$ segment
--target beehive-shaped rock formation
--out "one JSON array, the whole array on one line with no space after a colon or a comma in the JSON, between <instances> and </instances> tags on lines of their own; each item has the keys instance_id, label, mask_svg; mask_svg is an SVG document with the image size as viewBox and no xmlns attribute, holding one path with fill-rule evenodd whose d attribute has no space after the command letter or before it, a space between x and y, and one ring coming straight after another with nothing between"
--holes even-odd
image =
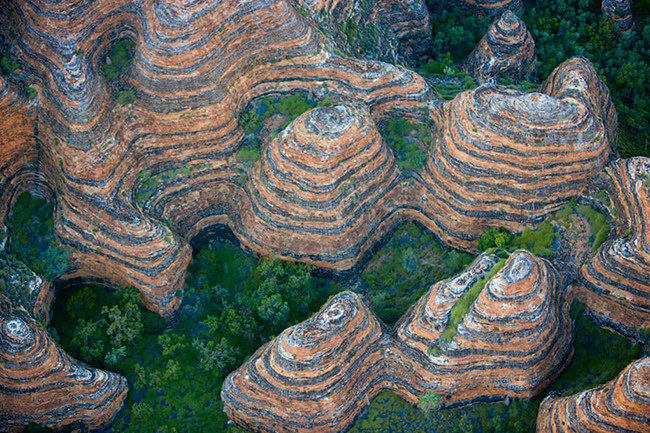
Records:
<instances>
[{"instance_id":1,"label":"beehive-shaped rock formation","mask_svg":"<svg viewBox=\"0 0 650 433\"><path fill-rule=\"evenodd\" d=\"M595 257L580 270L585 284L578 294L592 311L626 333L625 327L641 329L650 327L650 159L638 157L625 160L617 160L606 169L611 197L617 213L619 225L616 229L615 236L601 245Z\"/></svg>"},{"instance_id":2,"label":"beehive-shaped rock formation","mask_svg":"<svg viewBox=\"0 0 650 433\"><path fill-rule=\"evenodd\" d=\"M507 9L490 29L464 63L463 68L475 77L481 83L493 79L507 78L515 82L520 82L529 76L533 70L536 57L535 52L535 44L523 21L512 12Z\"/></svg>"},{"instance_id":3,"label":"beehive-shaped rock formation","mask_svg":"<svg viewBox=\"0 0 650 433\"><path fill-rule=\"evenodd\" d=\"M366 395L373 396L382 385L380 365L382 360L378 356L376 344L382 340L382 329L377 319L353 292L344 292L335 296L312 318L282 332L279 337L264 346L253 355L242 368L228 376L222 390L222 397L228 417L240 425L256 430L283 432L290 431L336 431L350 424L361 408L367 404Z\"/></svg>"},{"instance_id":4,"label":"beehive-shaped rock formation","mask_svg":"<svg viewBox=\"0 0 650 433\"><path fill-rule=\"evenodd\" d=\"M635 28L635 21L632 13L631 0L603 0L601 7L603 13L607 19L617 25L622 31L627 31Z\"/></svg>"},{"instance_id":5,"label":"beehive-shaped rock formation","mask_svg":"<svg viewBox=\"0 0 650 433\"><path fill-rule=\"evenodd\" d=\"M0 314L0 431L23 431L24 426L32 422L54 429L73 426L83 429L94 430L109 426L126 398L127 390L126 379L118 375L89 367L71 358L57 347L56 343L45 331L41 330L34 320L24 315L13 315L6 310L7 304L2 304L3 310Z\"/></svg>"},{"instance_id":6,"label":"beehive-shaped rock formation","mask_svg":"<svg viewBox=\"0 0 650 433\"><path fill-rule=\"evenodd\" d=\"M571 328L567 304L561 302L562 284L558 273L550 263L520 249L511 256L502 269L488 281L458 326L457 332L448 343L440 339L449 324L452 309L479 278L494 265L494 260L484 256L478 259L470 269L453 280L437 283L402 320L398 330L399 339L430 357L430 365L425 364L422 375L428 383L436 383L435 392L446 395L445 403L485 398L497 399L512 396L529 398L537 394L553 380L568 360L571 353Z\"/></svg>"},{"instance_id":7,"label":"beehive-shaped rock formation","mask_svg":"<svg viewBox=\"0 0 650 433\"><path fill-rule=\"evenodd\" d=\"M538 93L523 93L516 90L484 85L475 90L462 93L443 107L438 131L423 177L427 185L436 185L425 205L431 214L441 215L454 231L478 237L487 227L502 225L515 232L521 231L525 223L535 221L558 208L570 198L578 194L592 176L599 172L606 163L615 139L616 114L607 90L589 62L582 58L572 58L558 67Z\"/></svg>"},{"instance_id":8,"label":"beehive-shaped rock formation","mask_svg":"<svg viewBox=\"0 0 650 433\"><path fill-rule=\"evenodd\" d=\"M532 397L547 385L561 370L570 356L571 328L567 304L561 305L561 283L557 272L549 263L524 251L518 251L508 260L503 269L489 280L463 320L450 344L441 347L440 336L447 325L449 312L460 296L496 264L496 257L483 255L466 271L454 279L434 285L430 291L398 324L397 338L384 331L373 313L352 292L345 292L334 297L312 318L283 332L280 336L260 349L239 369L227 377L222 389L222 397L228 417L238 424L253 430L266 432L311 431L331 432L345 430L375 395L384 390L391 390L414 404L424 393L433 392L444 397L443 405L465 403L475 400L501 400L507 397Z\"/></svg>"},{"instance_id":9,"label":"beehive-shaped rock formation","mask_svg":"<svg viewBox=\"0 0 650 433\"><path fill-rule=\"evenodd\" d=\"M617 433L650 433L650 358L646 357L631 364L613 380L601 386L568 397L558 398L549 396L541 404L537 421L537 433L579 432L586 431L600 433L610 432Z\"/></svg>"},{"instance_id":10,"label":"beehive-shaped rock formation","mask_svg":"<svg viewBox=\"0 0 650 433\"><path fill-rule=\"evenodd\" d=\"M383 195L397 176L396 166L392 154L384 144L368 112L360 107L340 105L342 106L316 108L299 117L264 149L263 157L251 178L251 194L257 222L245 221L248 236L271 251L290 251L293 256L308 258L315 262L322 260L333 262L341 260L356 261L362 242L381 221L370 209Z\"/></svg>"}]
</instances>

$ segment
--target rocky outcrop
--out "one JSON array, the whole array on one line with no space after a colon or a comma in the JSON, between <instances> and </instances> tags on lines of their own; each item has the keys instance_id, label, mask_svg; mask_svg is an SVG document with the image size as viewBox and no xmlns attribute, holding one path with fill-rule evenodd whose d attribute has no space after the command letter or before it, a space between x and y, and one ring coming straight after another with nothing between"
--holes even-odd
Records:
<instances>
[{"instance_id":1,"label":"rocky outcrop","mask_svg":"<svg viewBox=\"0 0 650 433\"><path fill-rule=\"evenodd\" d=\"M30 175L45 181L55 193L57 234L62 243L73 248L71 272L65 277L140 288L145 306L169 316L181 305L177 295L192 252L183 236L215 222L239 225L239 210L233 210L233 198L245 194L233 181L240 176L233 154L244 138L236 114L259 96L328 87L345 99L370 106L374 115L421 106L431 97L429 89L418 75L404 69L383 64L341 59L323 49L324 40L313 22L305 18L294 4L283 0L212 2L203 1L180 5L175 2L78 2L37 4L15 0L2 9L3 30L22 37L13 40L16 57L24 61L23 69L41 83L38 137L41 145L37 166L29 167ZM136 104L130 107L116 106L112 91L99 72L112 43L122 37L134 41L133 64L119 81L135 90ZM16 139L8 147L12 153L0 159L3 175L19 165L10 159L33 151L21 152ZM160 181L140 204L137 195L146 173ZM14 196L19 182L2 184L8 198ZM204 198L185 193L205 190ZM263 48L255 45L258 40L265 40Z\"/></svg>"},{"instance_id":2,"label":"rocky outcrop","mask_svg":"<svg viewBox=\"0 0 650 433\"><path fill-rule=\"evenodd\" d=\"M593 259L582 267L583 287L578 291L578 295L596 315L625 334L635 334L634 329L650 328L650 241L650 159L639 157L626 160L617 160L605 170L609 193L617 215L617 227L614 235L600 247Z\"/></svg>"},{"instance_id":3,"label":"rocky outcrop","mask_svg":"<svg viewBox=\"0 0 650 433\"><path fill-rule=\"evenodd\" d=\"M0 12L6 31L14 36L14 53L41 92L27 117L26 101L9 98L11 115L3 120L15 135L0 150L0 169L8 181L0 183L1 204L8 207L19 190L39 188L40 194L54 200L56 237L71 250L71 271L63 277L119 287L137 286L147 307L169 317L180 307L179 290L191 255L188 240L215 225L229 225L244 245L254 251L339 270L352 268L361 255L397 223L414 219L456 247L472 250L485 228L502 225L516 232L562 206L605 163L615 132L615 114L606 90L587 61L578 58L561 65L539 95L486 86L460 95L447 105L435 100L424 79L408 69L375 61L345 59L331 53L326 39L297 5L283 0L208 2L79 2L42 4L13 0ZM250 170L237 161L235 153L247 138L236 118L258 98L292 94L299 91L341 102L341 128L350 121L350 130L328 138L328 109L317 109L297 120L271 142L263 144L263 160ZM391 153L379 139L374 125L396 116L430 124L436 139L423 172L399 173ZM135 104L117 105L110 86L99 72L113 41L127 37L134 44L133 63L118 81L136 92ZM325 11L338 10L338 3L326 3ZM352 139L352 132L361 134L359 142ZM395 13L410 4L403 1Z\"/></svg>"},{"instance_id":4,"label":"rocky outcrop","mask_svg":"<svg viewBox=\"0 0 650 433\"><path fill-rule=\"evenodd\" d=\"M326 33L335 42L339 49L349 55L398 63L418 62L421 55L427 51L431 43L431 32L427 7L424 0L381 0L377 1L359 0L346 1L334 0L298 0L302 7L318 24L320 30Z\"/></svg>"},{"instance_id":5,"label":"rocky outcrop","mask_svg":"<svg viewBox=\"0 0 650 433\"><path fill-rule=\"evenodd\" d=\"M633 15L632 15L631 0L603 0L601 5L602 11L606 18L618 26L621 30L626 31L631 30L635 28L635 21Z\"/></svg>"},{"instance_id":6,"label":"rocky outcrop","mask_svg":"<svg viewBox=\"0 0 650 433\"><path fill-rule=\"evenodd\" d=\"M508 397L532 397L547 385L562 369L571 354L571 328L567 304L561 304L562 285L557 272L549 263L524 251L518 251L510 257L502 270L489 280L460 325L450 344L440 346L440 335L449 321L449 311L463 294L496 264L494 256L482 256L466 271L457 278L434 285L429 292L398 324L397 337L382 327L375 316L353 292L345 292L335 296L312 318L287 330L257 351L242 367L227 377L222 389L222 399L229 418L237 424L255 431L302 432L345 430L375 395L384 390L392 390L414 404L424 393L433 392L443 397L443 405L461 404L476 400L498 400Z\"/></svg>"},{"instance_id":7,"label":"rocky outcrop","mask_svg":"<svg viewBox=\"0 0 650 433\"><path fill-rule=\"evenodd\" d=\"M642 433L650 432L650 358L646 357L634 362L619 374L617 378L610 382L598 387L567 397L560 398L549 396L541 403L537 424L537 432L541 433L587 431L591 432Z\"/></svg>"},{"instance_id":8,"label":"rocky outcrop","mask_svg":"<svg viewBox=\"0 0 650 433\"><path fill-rule=\"evenodd\" d=\"M600 171L607 161L616 136L616 114L606 87L585 58L573 58L560 65L536 94L487 85L460 94L439 111L437 135L423 175L429 197L425 205L430 214L444 216L447 228L456 233L478 237L488 227L503 225L515 233L523 230L525 224L540 220L543 216L558 209L570 198L579 194L589 179Z\"/></svg>"},{"instance_id":9,"label":"rocky outcrop","mask_svg":"<svg viewBox=\"0 0 650 433\"><path fill-rule=\"evenodd\" d=\"M489 30L463 64L463 68L481 83L492 80L507 78L515 82L519 82L529 77L533 71L536 58L535 51L535 44L523 21L512 12L507 9Z\"/></svg>"},{"instance_id":10,"label":"rocky outcrop","mask_svg":"<svg viewBox=\"0 0 650 433\"><path fill-rule=\"evenodd\" d=\"M0 430L10 432L21 432L28 423L36 423L53 429L74 428L95 430L109 426L126 398L127 390L126 379L115 374L91 368L71 358L60 349L52 339L35 321L25 314L11 313L6 299L0 299L0 312L0 382Z\"/></svg>"},{"instance_id":11,"label":"rocky outcrop","mask_svg":"<svg viewBox=\"0 0 650 433\"><path fill-rule=\"evenodd\" d=\"M427 359L421 374L426 383L433 384L434 391L445 396L445 403L466 402L477 399L497 399L509 396L531 398L545 388L558 374L571 356L572 327L568 312L569 305L562 301L563 285L560 275L548 261L536 257L527 251L519 250L511 255L502 269L488 280L465 315L457 326L457 330L450 339L447 334L454 316L461 313L455 308L458 303L468 303L467 297L473 285L495 265L495 258L481 255L469 269L454 279L436 283L406 315L398 324L397 337Z\"/></svg>"}]
</instances>

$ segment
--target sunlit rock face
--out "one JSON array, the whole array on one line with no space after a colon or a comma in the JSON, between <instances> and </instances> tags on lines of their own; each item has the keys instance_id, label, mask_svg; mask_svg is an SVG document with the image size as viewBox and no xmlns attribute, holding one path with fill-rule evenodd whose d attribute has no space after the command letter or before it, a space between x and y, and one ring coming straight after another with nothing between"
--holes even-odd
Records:
<instances>
[{"instance_id":1,"label":"sunlit rock face","mask_svg":"<svg viewBox=\"0 0 650 433\"><path fill-rule=\"evenodd\" d=\"M523 223L537 221L545 215L558 209L570 198L579 194L589 179L599 172L607 162L616 134L616 114L607 89L587 59L575 58L560 65L537 93L526 93L489 84L460 94L440 110L439 128L422 178L427 185L435 185L427 204L432 214L445 216L446 221L454 220L454 231L479 236L487 227L502 225L515 232L523 230Z\"/></svg>"},{"instance_id":2,"label":"sunlit rock face","mask_svg":"<svg viewBox=\"0 0 650 433\"><path fill-rule=\"evenodd\" d=\"M465 402L477 399L496 399L512 396L530 398L545 388L559 373L569 360L572 352L571 323L568 313L568 305L562 301L563 285L560 275L550 263L526 251L520 250L511 255L502 269L489 279L458 326L458 330L449 342L441 339L450 322L451 313L464 294L495 265L495 257L481 255L471 267L455 278L437 283L430 290L400 321L397 332L398 338L405 344L415 349L427 362L423 363L421 374L427 384L432 384L434 392L445 395L445 403Z\"/></svg>"},{"instance_id":3,"label":"sunlit rock face","mask_svg":"<svg viewBox=\"0 0 650 433\"><path fill-rule=\"evenodd\" d=\"M626 31L631 30L635 28L635 21L632 13L631 0L603 0L601 5L602 11L606 18L618 26L621 30Z\"/></svg>"},{"instance_id":4,"label":"sunlit rock face","mask_svg":"<svg viewBox=\"0 0 650 433\"><path fill-rule=\"evenodd\" d=\"M515 82L519 82L529 77L533 70L536 58L535 51L535 44L523 21L516 16L512 11L506 10L483 38L468 58L464 61L463 68L471 74L481 83L490 80L507 78Z\"/></svg>"},{"instance_id":5,"label":"sunlit rock face","mask_svg":"<svg viewBox=\"0 0 650 433\"><path fill-rule=\"evenodd\" d=\"M226 223L237 231L242 211L234 207L250 205L242 185L233 182L241 173L234 154L245 136L237 121L238 114L254 99L265 95L328 88L347 101L368 105L373 115L422 107L432 94L420 76L405 69L386 64L343 59L328 52L314 22L302 15L295 4L283 0L208 2L101 1L29 2L14 0L0 11L1 27L24 71L35 79L39 94L32 104L16 96L4 80L0 84L2 99L0 110L6 110L0 121L11 136L1 138L0 165L5 182L0 183L1 211L5 212L19 190L42 188L55 200L55 223L58 239L73 250L71 272L65 276L115 286L136 286L147 307L169 317L179 308L181 298L176 296L192 254L186 239L207 226ZM112 44L123 37L133 41L133 63L118 81L135 91L136 101L133 106L117 106L112 89L100 72ZM140 193L147 178L159 179L146 194ZM38 146L33 145L35 130L38 134Z\"/></svg>"},{"instance_id":6,"label":"sunlit rock face","mask_svg":"<svg viewBox=\"0 0 650 433\"><path fill-rule=\"evenodd\" d=\"M537 432L541 433L586 431L593 432L605 432L646 433L650 431L650 358L646 357L631 364L613 380L603 385L571 396L561 398L549 396L542 402L537 420Z\"/></svg>"},{"instance_id":7,"label":"sunlit rock face","mask_svg":"<svg viewBox=\"0 0 650 433\"><path fill-rule=\"evenodd\" d=\"M617 160L605 170L605 176L610 196L617 214L615 234L599 248L594 258L581 268L582 285L577 294L596 315L625 334L634 335L637 329L650 329L650 159L638 157L625 160Z\"/></svg>"},{"instance_id":8,"label":"sunlit rock face","mask_svg":"<svg viewBox=\"0 0 650 433\"><path fill-rule=\"evenodd\" d=\"M19 432L29 423L36 423L53 429L72 428L96 430L110 425L126 398L127 390L126 379L116 374L92 368L71 358L61 350L47 333L40 329L34 320L25 315L12 315L4 308L0 315L0 405L2 412L0 419L0 431Z\"/></svg>"},{"instance_id":9,"label":"sunlit rock face","mask_svg":"<svg viewBox=\"0 0 650 433\"><path fill-rule=\"evenodd\" d=\"M365 242L381 221L381 213L373 212L374 208L383 206L379 202L398 176L393 155L383 142L367 110L361 106L341 105L342 106L316 108L304 114L297 119L264 149L262 159L250 179L251 199L255 215L254 219L244 221L245 236L271 251L288 251L297 258L304 257L316 262L356 262Z\"/></svg>"},{"instance_id":10,"label":"sunlit rock face","mask_svg":"<svg viewBox=\"0 0 650 433\"><path fill-rule=\"evenodd\" d=\"M255 431L314 431L331 432L345 430L376 394L390 389L414 404L425 392L434 392L442 396L444 405L460 404L478 400L501 400L507 397L532 397L548 385L568 361L571 353L571 326L568 314L568 304L561 302L562 284L556 270L547 262L522 250L512 255L503 268L490 279L465 316L450 344L442 346L439 338L448 323L450 310L462 295L496 264L495 256L480 256L470 268L455 278L437 284L399 321L397 336L382 327L375 316L353 292L345 292L335 296L312 318L286 330L278 337L258 350L243 366L227 377L222 389L222 397L228 417L237 424ZM430 352L433 347L439 348L439 354Z\"/></svg>"},{"instance_id":11,"label":"sunlit rock face","mask_svg":"<svg viewBox=\"0 0 650 433\"><path fill-rule=\"evenodd\" d=\"M398 63L418 62L422 54L426 53L432 39L427 7L424 0L298 0L302 10L318 23L319 28L327 33L340 50L352 56Z\"/></svg>"}]
</instances>

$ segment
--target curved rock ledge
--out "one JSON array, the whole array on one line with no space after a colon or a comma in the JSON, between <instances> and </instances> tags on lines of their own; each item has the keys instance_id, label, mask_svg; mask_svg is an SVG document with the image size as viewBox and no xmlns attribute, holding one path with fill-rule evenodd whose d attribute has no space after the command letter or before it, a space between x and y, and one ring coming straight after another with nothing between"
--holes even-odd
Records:
<instances>
[{"instance_id":1,"label":"curved rock ledge","mask_svg":"<svg viewBox=\"0 0 650 433\"><path fill-rule=\"evenodd\" d=\"M629 328L639 329L650 328L650 239L650 158L637 157L632 159L614 161L605 171L609 184L608 189L618 216L617 220L619 224L613 237L601 245L594 258L581 268L583 287L578 290L578 295L596 315L606 318L608 324L629 335Z\"/></svg>"},{"instance_id":2,"label":"curved rock ledge","mask_svg":"<svg viewBox=\"0 0 650 433\"><path fill-rule=\"evenodd\" d=\"M532 397L546 386L561 371L571 354L571 325L566 304L561 305L562 284L556 270L547 262L524 251L517 251L507 262L504 268L490 279L464 319L453 341L437 355L431 354L430 348L439 345L439 337L448 320L448 312L461 295L494 266L496 258L482 255L467 271L456 278L434 285L430 291L398 324L397 337L382 327L373 313L350 291L335 296L310 319L286 330L278 337L261 348L241 367L227 377L221 390L227 416L237 424L255 431L275 432L344 431L375 395L390 389L414 404L427 391L444 396L443 405L456 405L478 400L500 400L507 397Z\"/></svg>"},{"instance_id":3,"label":"curved rock ledge","mask_svg":"<svg viewBox=\"0 0 650 433\"><path fill-rule=\"evenodd\" d=\"M540 407L537 424L537 432L541 433L585 431L603 433L607 432L620 433L646 433L650 431L650 358L646 357L634 362L619 374L617 378L606 384L568 397L559 398L550 396L543 401Z\"/></svg>"},{"instance_id":4,"label":"curved rock ledge","mask_svg":"<svg viewBox=\"0 0 650 433\"><path fill-rule=\"evenodd\" d=\"M535 51L535 44L523 21L512 12L507 9L490 29L464 63L463 68L481 83L494 79L508 78L515 82L519 82L527 78L533 71L536 58Z\"/></svg>"},{"instance_id":5,"label":"curved rock ledge","mask_svg":"<svg viewBox=\"0 0 650 433\"><path fill-rule=\"evenodd\" d=\"M96 430L110 425L126 398L127 390L126 379L116 374L94 369L71 358L61 350L46 332L32 319L24 315L15 315L4 309L0 314L0 406L2 410L0 417L0 431L21 432L26 424L35 423L54 429L75 426L83 429Z\"/></svg>"}]
</instances>

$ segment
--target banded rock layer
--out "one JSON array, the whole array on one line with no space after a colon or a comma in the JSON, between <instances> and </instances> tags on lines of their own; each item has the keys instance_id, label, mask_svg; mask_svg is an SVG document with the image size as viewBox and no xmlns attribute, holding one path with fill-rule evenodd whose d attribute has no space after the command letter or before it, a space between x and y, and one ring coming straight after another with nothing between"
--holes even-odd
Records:
<instances>
[{"instance_id":1,"label":"banded rock layer","mask_svg":"<svg viewBox=\"0 0 650 433\"><path fill-rule=\"evenodd\" d=\"M523 93L516 90L486 85L460 94L440 110L439 129L423 175L430 196L425 205L431 214L443 215L455 232L472 235L476 238L488 227L503 225L514 232L522 231L526 223L539 220L545 215L556 210L570 198L579 194L589 179L600 171L606 163L616 136L616 113L606 87L585 58L574 58L561 64L537 93Z\"/></svg>"},{"instance_id":2,"label":"banded rock layer","mask_svg":"<svg viewBox=\"0 0 650 433\"><path fill-rule=\"evenodd\" d=\"M561 283L558 274L549 263L524 251L518 251L510 257L503 269L490 279L464 319L450 345L443 347L437 356L428 350L440 344L439 337L447 323L449 311L458 298L495 265L495 257L482 255L466 272L454 279L434 285L428 294L400 321L397 338L381 326L374 314L350 291L335 296L312 318L286 330L278 337L258 350L244 365L227 377L221 390L227 416L237 424L255 431L282 432L344 431L375 394L390 389L414 404L427 391L444 396L443 405L463 404L474 400L498 400L508 397L531 397L545 387L558 374L570 355L571 329L567 305L560 306Z\"/></svg>"},{"instance_id":3,"label":"banded rock layer","mask_svg":"<svg viewBox=\"0 0 650 433\"><path fill-rule=\"evenodd\" d=\"M512 11L506 10L495 24L491 27L465 62L463 68L471 74L481 83L493 79L507 78L515 82L519 82L527 78L533 71L536 58L535 51L535 44L523 21L516 16Z\"/></svg>"},{"instance_id":4,"label":"banded rock layer","mask_svg":"<svg viewBox=\"0 0 650 433\"><path fill-rule=\"evenodd\" d=\"M426 382L434 385L435 392L446 396L445 403L462 402L478 399L497 399L509 396L531 398L546 387L558 374L571 356L572 328L567 304L562 302L563 285L560 275L548 261L538 258L527 251L519 250L511 255L501 270L490 278L458 326L457 332L448 343L440 339L449 324L454 307L478 280L494 266L495 258L481 255L470 268L456 278L435 284L401 320L397 331L399 339L419 352L420 356L426 356L430 363L421 374Z\"/></svg>"},{"instance_id":5,"label":"banded rock layer","mask_svg":"<svg viewBox=\"0 0 650 433\"><path fill-rule=\"evenodd\" d=\"M71 358L62 351L45 331L41 330L34 320L24 315L13 315L3 303L0 315L0 406L2 410L0 417L0 430L21 432L28 423L35 423L54 429L77 427L94 430L109 426L126 399L127 389L126 379L119 375L91 368Z\"/></svg>"},{"instance_id":6,"label":"banded rock layer","mask_svg":"<svg viewBox=\"0 0 650 433\"><path fill-rule=\"evenodd\" d=\"M617 25L621 30L626 31L631 30L635 28L635 21L632 13L631 0L603 0L601 7L603 13L607 19Z\"/></svg>"},{"instance_id":7,"label":"banded rock layer","mask_svg":"<svg viewBox=\"0 0 650 433\"><path fill-rule=\"evenodd\" d=\"M550 396L541 403L537 424L537 433L579 432L586 431L600 433L610 432L615 433L650 433L650 358L646 357L632 363L612 381L599 387L592 389L567 397L558 398Z\"/></svg>"},{"instance_id":8,"label":"banded rock layer","mask_svg":"<svg viewBox=\"0 0 650 433\"><path fill-rule=\"evenodd\" d=\"M436 0L445 3L449 3L453 6L458 6L471 12L492 17L500 16L505 10L516 11L520 11L523 7L523 0L440 0Z\"/></svg>"},{"instance_id":9,"label":"banded rock layer","mask_svg":"<svg viewBox=\"0 0 650 433\"><path fill-rule=\"evenodd\" d=\"M320 29L330 33L340 49L351 55L390 62L403 63L411 61L417 63L420 56L426 52L431 42L431 32L427 7L424 0L377 0L373 1L361 0L299 0L300 4L319 25Z\"/></svg>"},{"instance_id":10,"label":"banded rock layer","mask_svg":"<svg viewBox=\"0 0 650 433\"><path fill-rule=\"evenodd\" d=\"M641 329L650 327L650 159L639 157L615 161L605 171L609 184L608 189L618 216L615 236L601 245L595 257L580 269L584 287L579 291L579 296L592 311L623 332L629 334L625 328Z\"/></svg>"}]
</instances>

